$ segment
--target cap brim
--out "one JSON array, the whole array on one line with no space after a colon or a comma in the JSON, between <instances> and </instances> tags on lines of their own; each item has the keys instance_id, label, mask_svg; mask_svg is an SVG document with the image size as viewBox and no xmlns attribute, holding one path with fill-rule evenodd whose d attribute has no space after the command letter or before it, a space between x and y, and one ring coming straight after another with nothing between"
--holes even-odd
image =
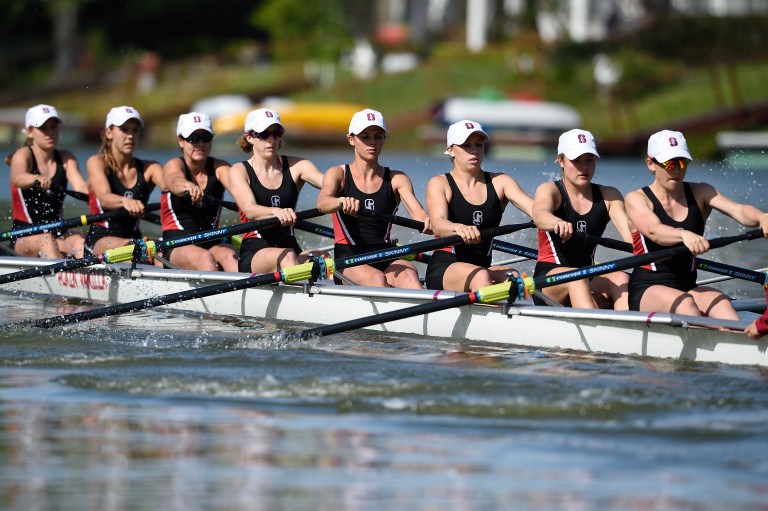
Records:
<instances>
[{"instance_id":1,"label":"cap brim","mask_svg":"<svg viewBox=\"0 0 768 511\"><path fill-rule=\"evenodd\" d=\"M677 158L685 158L689 160L693 160L689 152L683 149L677 147L673 148L659 152L653 157L657 162L663 163L672 159Z\"/></svg>"},{"instance_id":2,"label":"cap brim","mask_svg":"<svg viewBox=\"0 0 768 511\"><path fill-rule=\"evenodd\" d=\"M585 150L575 150L565 151L562 153L567 159L572 160L576 159L584 154L592 154L599 158L600 157L597 151L590 149Z\"/></svg>"}]
</instances>

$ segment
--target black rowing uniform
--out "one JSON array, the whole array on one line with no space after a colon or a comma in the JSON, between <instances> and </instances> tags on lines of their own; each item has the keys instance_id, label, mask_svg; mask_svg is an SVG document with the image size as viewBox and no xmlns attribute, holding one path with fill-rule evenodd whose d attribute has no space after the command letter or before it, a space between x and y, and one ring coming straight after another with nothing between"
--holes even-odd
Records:
<instances>
[{"instance_id":1,"label":"black rowing uniform","mask_svg":"<svg viewBox=\"0 0 768 511\"><path fill-rule=\"evenodd\" d=\"M697 274L695 257L691 253L686 253L667 260L648 264L634 269L630 277L628 292L630 310L639 310L642 295L651 286L660 285L669 287L686 292L696 287ZM666 212L649 187L641 188L653 205L653 211L658 217L662 224L690 231L702 236L705 229L705 222L689 183L684 182L683 186L688 209L686 218L679 222L672 219ZM645 254L667 249L672 247L657 244L644 236L639 232L634 232L633 237L633 251L635 255Z\"/></svg>"},{"instance_id":2,"label":"black rowing uniform","mask_svg":"<svg viewBox=\"0 0 768 511\"><path fill-rule=\"evenodd\" d=\"M563 242L559 236L552 232L538 230L538 255L537 262L534 272L534 277L546 275L553 269L564 267L569 268L576 268L593 265L597 243L590 241L580 241L572 238L567 242ZM589 211L584 214L579 214L573 207L562 180L554 182L562 198L560 206L552 213L557 217L572 224L575 228L575 233L579 232L599 237L603 234L610 219L607 207L604 201L600 186L596 184L591 184L592 192L592 206ZM545 305L544 301L534 295L533 300L537 305Z\"/></svg>"},{"instance_id":3,"label":"black rowing uniform","mask_svg":"<svg viewBox=\"0 0 768 511\"><path fill-rule=\"evenodd\" d=\"M58 150L54 150L54 159L56 166L50 189L44 190L37 186L23 189L11 184L13 230L20 229L35 225L56 222L63 219L63 207L65 195L63 191L67 186L66 172L61 155ZM32 157L32 166L30 173L34 175L40 175L39 167L31 147L29 147ZM52 235L57 238L63 236L65 230L53 230Z\"/></svg>"},{"instance_id":4,"label":"black rowing uniform","mask_svg":"<svg viewBox=\"0 0 768 511\"><path fill-rule=\"evenodd\" d=\"M391 239L392 223L378 218L363 216L353 216L345 214L341 211L336 211L332 217L335 237L334 254L336 258L344 258L394 247L395 243ZM349 165L345 165L344 179L340 197L351 197L359 200L363 208L387 214L396 214L400 203L392 186L392 173L388 167L384 167L383 182L379 189L372 193L366 193L362 191L355 185ZM380 271L384 272L393 261L388 260L370 263L370 265Z\"/></svg>"},{"instance_id":5,"label":"black rowing uniform","mask_svg":"<svg viewBox=\"0 0 768 511\"><path fill-rule=\"evenodd\" d=\"M251 263L254 256L259 250L269 247L288 248L299 254L301 250L295 237L294 230L292 226L278 226L268 229L251 231L244 234L241 247L238 267L240 272L250 273ZM250 181L250 188L257 203L262 206L295 209L298 199L298 189L291 175L287 156L282 155L281 159L282 165L282 178L280 186L276 189L267 188L261 184L252 166L247 160L242 162ZM240 210L240 219L243 224L249 221Z\"/></svg>"},{"instance_id":6,"label":"black rowing uniform","mask_svg":"<svg viewBox=\"0 0 768 511\"><path fill-rule=\"evenodd\" d=\"M126 215L93 223L90 228L86 238L86 250L92 254L93 248L98 240L104 237L111 236L135 240L143 238L139 228L140 218ZM151 189L144 176L144 164L142 160L134 157L133 161L136 167L137 179L135 184L129 188L123 185L115 172L108 168L107 177L112 193L141 201L145 206L150 198ZM95 194L91 192L89 198L89 214L100 214L105 212Z\"/></svg>"},{"instance_id":7,"label":"black rowing uniform","mask_svg":"<svg viewBox=\"0 0 768 511\"><path fill-rule=\"evenodd\" d=\"M207 179L203 201L193 205L188 197L178 197L169 191L161 193L161 220L164 239L172 239L200 232L218 228L221 215L221 206L212 204L206 200L207 198L222 199L224 194L224 185L217 179L214 158L208 156L204 169ZM225 241L218 239L195 244L200 247L208 249ZM185 178L191 182L195 182L194 178L184 159L180 157L185 170ZM164 258L170 258L170 249L165 249Z\"/></svg>"},{"instance_id":8,"label":"black rowing uniform","mask_svg":"<svg viewBox=\"0 0 768 511\"><path fill-rule=\"evenodd\" d=\"M451 198L448 204L448 221L468 225L475 225L479 230L497 227L501 224L503 208L488 172L482 172L487 189L485 203L478 205L472 204L465 199L450 173L445 174L451 189ZM464 262L487 268L491 266L493 239L489 239L473 245L462 244L434 251L432 255L426 271L426 287L430 289L443 290L443 277L448 267L455 262Z\"/></svg>"}]
</instances>

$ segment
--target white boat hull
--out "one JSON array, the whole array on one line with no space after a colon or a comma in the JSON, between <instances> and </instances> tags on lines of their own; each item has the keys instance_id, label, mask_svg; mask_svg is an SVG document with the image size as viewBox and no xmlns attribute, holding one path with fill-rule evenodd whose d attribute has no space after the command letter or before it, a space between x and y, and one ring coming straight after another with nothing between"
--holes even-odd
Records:
<instances>
[{"instance_id":1,"label":"white boat hull","mask_svg":"<svg viewBox=\"0 0 768 511\"><path fill-rule=\"evenodd\" d=\"M741 332L698 327L697 323L743 329L746 323L703 319L675 315L544 307L524 303L509 307L498 305L476 305L437 312L369 327L374 330L405 334L414 334L506 345L573 350L748 365L768 366L768 341L751 341ZM165 306L169 309L311 324L330 324L399 309L433 300L437 293L429 290L392 290L376 288L339 286L323 282L313 285L274 285L226 293ZM129 274L129 265L99 266L6 284L1 289L6 292L22 292L84 300L101 304L125 303L247 277L245 274L170 270L141 266ZM46 263L36 259L0 257L0 275ZM439 292L437 299L453 297L453 292Z\"/></svg>"}]
</instances>

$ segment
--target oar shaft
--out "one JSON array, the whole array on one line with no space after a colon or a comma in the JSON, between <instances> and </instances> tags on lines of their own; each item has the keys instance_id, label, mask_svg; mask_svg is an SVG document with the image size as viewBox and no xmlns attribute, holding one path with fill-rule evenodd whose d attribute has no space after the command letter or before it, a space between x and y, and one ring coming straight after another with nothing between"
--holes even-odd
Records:
<instances>
[{"instance_id":1,"label":"oar shaft","mask_svg":"<svg viewBox=\"0 0 768 511\"><path fill-rule=\"evenodd\" d=\"M358 213L358 215L376 218L387 221L396 225L415 229L421 231L424 229L424 223L413 219L390 214L377 212L366 209L361 209Z\"/></svg>"},{"instance_id":2,"label":"oar shaft","mask_svg":"<svg viewBox=\"0 0 768 511\"><path fill-rule=\"evenodd\" d=\"M528 259L537 259L538 255L538 251L537 250L511 243L499 240L494 240L492 245L493 249L499 251L515 255L518 255Z\"/></svg>"},{"instance_id":3,"label":"oar shaft","mask_svg":"<svg viewBox=\"0 0 768 511\"><path fill-rule=\"evenodd\" d=\"M271 228L276 227L280 225L280 220L276 218L268 218L270 219L259 220L207 231L204 231L185 236L162 241L157 243L157 251L167 248L174 248L187 245L216 239L220 239L232 235L241 234L255 230ZM321 215L317 208L296 213L298 220L303 220Z\"/></svg>"},{"instance_id":4,"label":"oar shaft","mask_svg":"<svg viewBox=\"0 0 768 511\"><path fill-rule=\"evenodd\" d=\"M127 210L122 209L108 212L89 215L85 215L43 224L39 224L0 233L0 241L11 240L61 229L86 226L96 222L107 220L128 215ZM153 204L146 207L147 212L160 208L160 204Z\"/></svg>"},{"instance_id":5,"label":"oar shaft","mask_svg":"<svg viewBox=\"0 0 768 511\"><path fill-rule=\"evenodd\" d=\"M334 232L332 228L322 225L310 222L303 220L301 220L296 222L295 228L303 231L316 234L325 237L330 238L334 238Z\"/></svg>"},{"instance_id":6,"label":"oar shaft","mask_svg":"<svg viewBox=\"0 0 768 511\"><path fill-rule=\"evenodd\" d=\"M446 299L429 302L406 308L351 320L331 325L326 325L304 330L297 333L298 337L302 339L306 339L318 336L324 336L351 330L368 327L377 324L389 322L457 307L474 303L474 293L469 293Z\"/></svg>"},{"instance_id":7,"label":"oar shaft","mask_svg":"<svg viewBox=\"0 0 768 511\"><path fill-rule=\"evenodd\" d=\"M195 299L202 298L222 293L281 282L282 276L280 272L268 274L261 274L242 279L160 296L156 296L141 300L64 315L36 320L26 320L14 324L14 326L25 327L38 327L47 328L110 316L142 310L149 308Z\"/></svg>"}]
</instances>

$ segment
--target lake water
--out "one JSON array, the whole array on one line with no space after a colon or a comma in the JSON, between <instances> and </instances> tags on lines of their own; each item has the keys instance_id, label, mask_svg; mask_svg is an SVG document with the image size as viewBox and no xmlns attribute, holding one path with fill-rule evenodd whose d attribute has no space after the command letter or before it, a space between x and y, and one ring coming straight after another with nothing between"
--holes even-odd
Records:
<instances>
[{"instance_id":1,"label":"lake water","mask_svg":"<svg viewBox=\"0 0 768 511\"><path fill-rule=\"evenodd\" d=\"M768 510L768 373L765 369L595 354L473 346L458 339L410 337L356 331L310 342L276 343L266 334L291 326L243 319L148 311L49 330L3 331L0 335L0 510L77 509L124 510L482 510L517 509ZM711 182L735 199L767 209L765 172L696 161L687 174L690 180ZM70 313L78 304L0 293L5 321ZM650 175L640 160L600 160L596 181L617 186L623 193L649 183ZM408 171L421 198L429 177L449 169L446 157L398 154L382 159L390 166ZM489 160L486 170L511 172L529 193L558 170L553 162ZM752 268L766 266L765 240L736 244L709 254L710 258ZM738 233L742 229L715 212L709 223L709 237ZM348 161L349 152L306 153L322 169ZM736 297L763 296L757 285L732 280L722 287ZM534 247L534 233L530 231L510 236L510 241ZM304 189L300 210L314 206L315 189ZM0 200L8 207L7 171L0 176ZM418 234L400 229L396 235L404 242L422 240ZM305 246L320 246L329 242L306 234L301 240ZM146 153L140 156L168 160L173 152ZM505 221L523 221L519 212L507 210ZM68 211L79 214L81 206L67 198ZM605 250L597 255L605 261L617 254ZM82 165L89 152L77 151ZM531 262L517 266L530 272Z\"/></svg>"}]
</instances>

